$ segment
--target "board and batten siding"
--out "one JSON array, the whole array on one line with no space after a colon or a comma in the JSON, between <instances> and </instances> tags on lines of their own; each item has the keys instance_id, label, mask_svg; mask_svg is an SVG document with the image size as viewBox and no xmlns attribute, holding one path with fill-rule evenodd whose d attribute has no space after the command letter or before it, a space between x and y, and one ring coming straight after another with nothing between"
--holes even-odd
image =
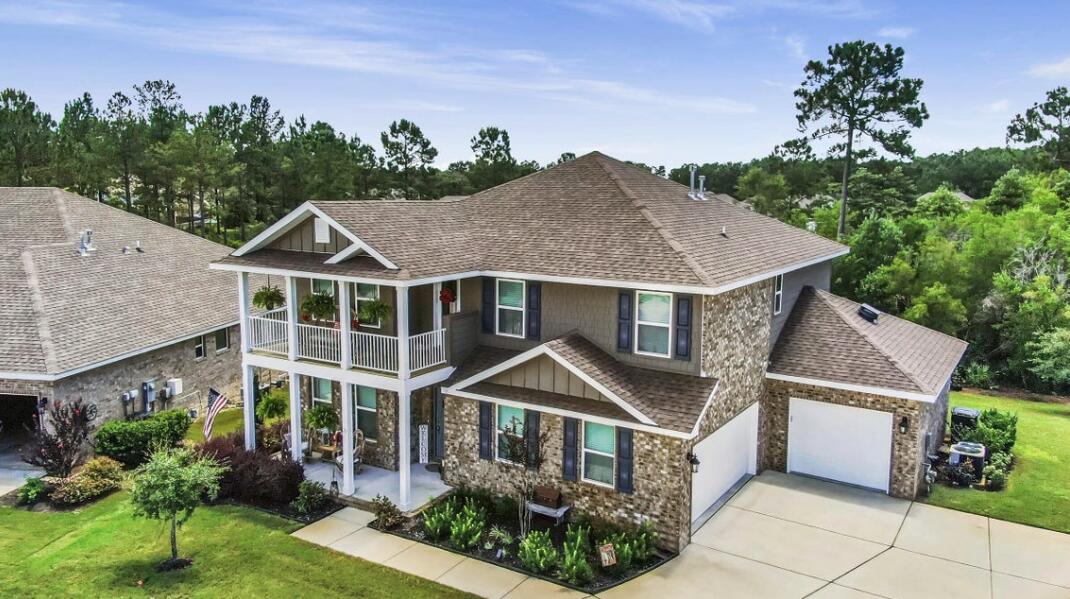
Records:
<instances>
[{"instance_id":1,"label":"board and batten siding","mask_svg":"<svg viewBox=\"0 0 1070 599\"><path fill-rule=\"evenodd\" d=\"M515 387L537 390L582 398L597 400L607 400L597 390L560 364L548 356L542 355L492 377L488 382Z\"/></svg>"},{"instance_id":2,"label":"board and batten siding","mask_svg":"<svg viewBox=\"0 0 1070 599\"><path fill-rule=\"evenodd\" d=\"M269 249L300 251L330 254L334 254L349 246L351 242L344 236L339 234L333 227L329 227L330 242L325 244L315 242L314 222L315 217L310 215L289 231L269 244Z\"/></svg>"}]
</instances>

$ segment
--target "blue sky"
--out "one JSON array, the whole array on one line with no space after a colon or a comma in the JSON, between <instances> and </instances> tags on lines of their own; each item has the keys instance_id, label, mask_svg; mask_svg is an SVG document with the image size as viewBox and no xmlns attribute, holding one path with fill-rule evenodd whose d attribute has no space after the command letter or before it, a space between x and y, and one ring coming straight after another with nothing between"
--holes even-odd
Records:
<instances>
[{"instance_id":1,"label":"blue sky","mask_svg":"<svg viewBox=\"0 0 1070 599\"><path fill-rule=\"evenodd\" d=\"M264 94L289 119L303 114L378 145L378 134L394 119L404 117L416 121L440 151L439 164L470 157L469 140L482 125L497 125L510 131L515 155L547 162L565 151L600 150L620 158L674 166L689 161L743 160L767 154L774 145L796 135L792 94L807 58L822 56L830 43L860 38L902 45L906 50L906 75L924 78L923 98L933 116L913 138L920 153L1002 144L1007 121L1053 87L1070 83L1070 37L1066 33L1070 2L899 2L864 0L569 0L538 2L345 2L331 0L226 3L7 2L0 0L0 86L23 88L56 117L66 101L87 90L102 104L111 93L152 77L174 80L188 109L199 111L210 105Z\"/></svg>"}]
</instances>

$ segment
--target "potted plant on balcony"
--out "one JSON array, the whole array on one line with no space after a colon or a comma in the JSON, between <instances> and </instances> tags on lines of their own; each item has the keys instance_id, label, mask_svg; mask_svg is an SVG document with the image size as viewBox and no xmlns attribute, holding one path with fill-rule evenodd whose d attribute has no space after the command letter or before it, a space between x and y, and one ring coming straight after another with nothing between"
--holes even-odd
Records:
<instances>
[{"instance_id":1,"label":"potted plant on balcony","mask_svg":"<svg viewBox=\"0 0 1070 599\"><path fill-rule=\"evenodd\" d=\"M270 311L284 304L285 298L283 293L277 286L265 285L257 290L254 294L252 301L253 305L264 310Z\"/></svg>"},{"instance_id":2,"label":"potted plant on balcony","mask_svg":"<svg viewBox=\"0 0 1070 599\"><path fill-rule=\"evenodd\" d=\"M338 416L333 407L322 403L313 406L305 412L305 422L308 428L307 434L310 441L309 447L313 447L317 443L322 444L338 426Z\"/></svg>"},{"instance_id":3,"label":"potted plant on balcony","mask_svg":"<svg viewBox=\"0 0 1070 599\"><path fill-rule=\"evenodd\" d=\"M361 303L359 311L357 315L356 324L365 323L381 323L391 314L391 307L382 301L377 299Z\"/></svg>"},{"instance_id":4,"label":"potted plant on balcony","mask_svg":"<svg viewBox=\"0 0 1070 599\"><path fill-rule=\"evenodd\" d=\"M325 322L333 320L337 313L337 307L334 299L331 295L323 293L313 293L306 296L302 301L300 307L303 317L306 315L310 318L318 322Z\"/></svg>"}]
</instances>

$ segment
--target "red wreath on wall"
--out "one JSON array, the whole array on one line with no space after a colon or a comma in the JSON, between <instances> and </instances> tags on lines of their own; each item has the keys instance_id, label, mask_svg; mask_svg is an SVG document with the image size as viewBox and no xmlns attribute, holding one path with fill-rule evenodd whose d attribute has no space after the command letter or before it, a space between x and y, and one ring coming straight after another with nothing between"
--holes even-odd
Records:
<instances>
[{"instance_id":1,"label":"red wreath on wall","mask_svg":"<svg viewBox=\"0 0 1070 599\"><path fill-rule=\"evenodd\" d=\"M444 304L448 304L453 303L456 299L455 292L451 289L445 287L441 289L439 296L440 302Z\"/></svg>"}]
</instances>

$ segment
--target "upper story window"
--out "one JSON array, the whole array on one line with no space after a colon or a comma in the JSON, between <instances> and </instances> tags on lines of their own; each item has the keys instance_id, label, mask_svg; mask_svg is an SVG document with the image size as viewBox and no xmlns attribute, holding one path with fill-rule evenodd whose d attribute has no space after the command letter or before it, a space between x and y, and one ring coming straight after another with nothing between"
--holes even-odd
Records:
<instances>
[{"instance_id":1,"label":"upper story window","mask_svg":"<svg viewBox=\"0 0 1070 599\"><path fill-rule=\"evenodd\" d=\"M784 279L784 275L780 274L775 277L774 285L773 308L774 315L778 315L782 312Z\"/></svg>"},{"instance_id":2,"label":"upper story window","mask_svg":"<svg viewBox=\"0 0 1070 599\"><path fill-rule=\"evenodd\" d=\"M356 288L355 299L358 318L361 313L362 307L362 303L367 303L380 300L380 290L379 285L357 283ZM361 326L371 328L379 328L383 325L380 319L373 322L367 322L361 321Z\"/></svg>"},{"instance_id":3,"label":"upper story window","mask_svg":"<svg viewBox=\"0 0 1070 599\"><path fill-rule=\"evenodd\" d=\"M661 357L670 357L671 345L672 302L672 294L656 292L636 291L636 318L635 325L636 347L635 353Z\"/></svg>"},{"instance_id":4,"label":"upper story window","mask_svg":"<svg viewBox=\"0 0 1070 599\"><path fill-rule=\"evenodd\" d=\"M495 330L497 334L505 336L523 338L525 337L525 327L526 283L520 280L496 279L496 318Z\"/></svg>"},{"instance_id":5,"label":"upper story window","mask_svg":"<svg viewBox=\"0 0 1070 599\"><path fill-rule=\"evenodd\" d=\"M333 405L332 396L332 381L329 379L318 378L312 377L312 401L315 403L324 403L329 405Z\"/></svg>"},{"instance_id":6,"label":"upper story window","mask_svg":"<svg viewBox=\"0 0 1070 599\"><path fill-rule=\"evenodd\" d=\"M330 280L320 279L311 279L311 289L312 293L322 294L326 294L333 297L334 295L334 282Z\"/></svg>"},{"instance_id":7,"label":"upper story window","mask_svg":"<svg viewBox=\"0 0 1070 599\"><path fill-rule=\"evenodd\" d=\"M584 481L604 485L613 486L615 474L615 444L616 430L613 426L584 421L583 433L582 477Z\"/></svg>"},{"instance_id":8,"label":"upper story window","mask_svg":"<svg viewBox=\"0 0 1070 599\"><path fill-rule=\"evenodd\" d=\"M205 343L205 335L199 335L194 340L194 347L195 359L201 359L205 357L206 346Z\"/></svg>"},{"instance_id":9,"label":"upper story window","mask_svg":"<svg viewBox=\"0 0 1070 599\"><path fill-rule=\"evenodd\" d=\"M224 328L218 330L214 333L216 350L218 353L229 349L229 329Z\"/></svg>"},{"instance_id":10,"label":"upper story window","mask_svg":"<svg viewBox=\"0 0 1070 599\"><path fill-rule=\"evenodd\" d=\"M510 463L516 463L511 460L510 447L515 447L522 442L524 433L525 411L520 408L501 405L496 406L497 413L495 443L495 454L498 461Z\"/></svg>"}]
</instances>

